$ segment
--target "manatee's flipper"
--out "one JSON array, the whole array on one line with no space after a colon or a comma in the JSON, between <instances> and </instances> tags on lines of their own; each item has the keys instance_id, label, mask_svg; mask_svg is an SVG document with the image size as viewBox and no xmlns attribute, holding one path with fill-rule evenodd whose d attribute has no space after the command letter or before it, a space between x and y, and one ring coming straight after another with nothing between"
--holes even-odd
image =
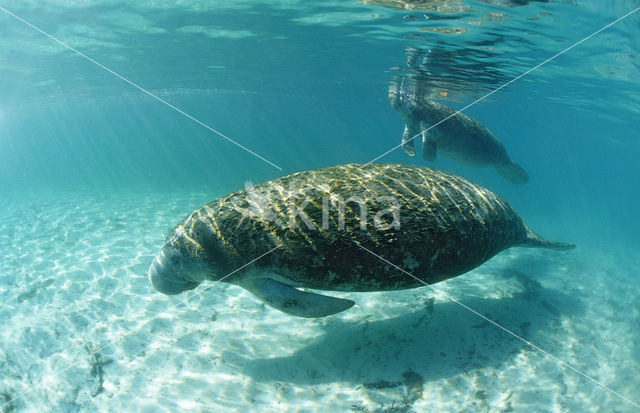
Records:
<instances>
[{"instance_id":1,"label":"manatee's flipper","mask_svg":"<svg viewBox=\"0 0 640 413\"><path fill-rule=\"evenodd\" d=\"M526 171L521 167L517 164L512 162L496 167L497 172L504 178L511 182L515 184L524 185L529 181L529 177Z\"/></svg>"},{"instance_id":2,"label":"manatee's flipper","mask_svg":"<svg viewBox=\"0 0 640 413\"><path fill-rule=\"evenodd\" d=\"M526 232L526 236L524 241L520 243L515 245L516 246L524 247L543 248L553 249L560 250L568 250L573 249L577 246L574 244L557 242L545 239L535 233L531 230L525 225Z\"/></svg>"},{"instance_id":3,"label":"manatee's flipper","mask_svg":"<svg viewBox=\"0 0 640 413\"><path fill-rule=\"evenodd\" d=\"M353 301L307 292L300 291L283 283L274 280L270 278L257 278L240 281L240 285L269 305L285 313L296 316L310 318L328 316L348 309L355 304Z\"/></svg>"},{"instance_id":4,"label":"manatee's flipper","mask_svg":"<svg viewBox=\"0 0 640 413\"><path fill-rule=\"evenodd\" d=\"M428 132L426 130L430 128L425 123L421 123L422 147L422 155L424 160L431 161L435 161L437 152L436 142L434 136L437 131L432 129Z\"/></svg>"},{"instance_id":5,"label":"manatee's flipper","mask_svg":"<svg viewBox=\"0 0 640 413\"><path fill-rule=\"evenodd\" d=\"M411 139L415 136L410 129L408 125L405 125L405 127L402 138L402 142L401 144L403 149L406 154L412 157L415 157L414 139Z\"/></svg>"}]
</instances>

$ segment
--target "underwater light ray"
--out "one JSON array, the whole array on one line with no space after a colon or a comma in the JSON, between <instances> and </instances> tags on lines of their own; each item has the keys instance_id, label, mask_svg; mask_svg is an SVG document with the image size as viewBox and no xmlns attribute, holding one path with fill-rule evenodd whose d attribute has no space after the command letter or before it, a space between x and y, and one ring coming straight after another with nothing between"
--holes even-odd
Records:
<instances>
[{"instance_id":1,"label":"underwater light ray","mask_svg":"<svg viewBox=\"0 0 640 413\"><path fill-rule=\"evenodd\" d=\"M27 21L1 6L0 10L26 25L46 36L60 45L80 56L115 76L146 94L156 100L160 102L200 125L256 157L276 168L281 171L284 169L229 137L192 116L142 87L114 71L105 66L88 56Z\"/></svg>"}]
</instances>

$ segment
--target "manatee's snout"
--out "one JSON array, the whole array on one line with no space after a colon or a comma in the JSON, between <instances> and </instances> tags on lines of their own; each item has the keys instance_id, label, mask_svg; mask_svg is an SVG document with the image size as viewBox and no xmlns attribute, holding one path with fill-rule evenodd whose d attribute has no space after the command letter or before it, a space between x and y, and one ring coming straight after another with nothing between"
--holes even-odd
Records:
<instances>
[{"instance_id":1,"label":"manatee's snout","mask_svg":"<svg viewBox=\"0 0 640 413\"><path fill-rule=\"evenodd\" d=\"M204 272L201 267L195 263L190 263L177 251L168 251L164 248L154 259L149 269L148 276L151 283L156 290L167 295L174 295L197 287L204 278Z\"/></svg>"}]
</instances>

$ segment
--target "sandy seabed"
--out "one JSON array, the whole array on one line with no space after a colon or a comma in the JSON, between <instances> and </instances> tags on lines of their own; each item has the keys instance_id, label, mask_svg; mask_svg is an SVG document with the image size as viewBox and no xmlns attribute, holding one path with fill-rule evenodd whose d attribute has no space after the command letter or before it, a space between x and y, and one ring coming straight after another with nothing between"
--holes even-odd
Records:
<instances>
[{"instance_id":1,"label":"sandy seabed","mask_svg":"<svg viewBox=\"0 0 640 413\"><path fill-rule=\"evenodd\" d=\"M184 411L275 412L351 411L355 412L636 411L640 398L640 252L577 249L569 252L515 248L505 251L472 272L434 286L397 292L335 294L356 301L356 306L342 314L320 319L299 319L271 309L240 288L232 285L206 283L191 292L170 298L154 291L146 277L148 267L170 229L190 211L215 198L209 193L62 193L18 194L0 199L0 412L42 411L86 412L103 411L180 412ZM460 305L469 307L540 348L536 349ZM627 398L630 402L565 366L557 358Z\"/></svg>"}]
</instances>

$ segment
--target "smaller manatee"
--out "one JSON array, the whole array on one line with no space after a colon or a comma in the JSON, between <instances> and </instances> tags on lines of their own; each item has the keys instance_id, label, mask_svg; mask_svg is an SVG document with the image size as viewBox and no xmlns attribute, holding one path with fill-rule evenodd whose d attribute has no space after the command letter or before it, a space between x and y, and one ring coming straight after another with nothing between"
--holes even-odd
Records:
<instances>
[{"instance_id":1,"label":"smaller manatee","mask_svg":"<svg viewBox=\"0 0 640 413\"><path fill-rule=\"evenodd\" d=\"M523 168L511 160L502 142L490 131L477 121L462 113L458 113L452 108L429 99L427 93L421 89L417 82L410 78L392 82L389 88L389 97L391 105L400 115L406 124L402 139L403 150L410 156L415 156L414 141L418 135L422 138L422 157L429 162L435 160L437 151L442 152L450 158L474 167L493 167L504 178L512 183L522 185L528 183L529 177Z\"/></svg>"}]
</instances>

